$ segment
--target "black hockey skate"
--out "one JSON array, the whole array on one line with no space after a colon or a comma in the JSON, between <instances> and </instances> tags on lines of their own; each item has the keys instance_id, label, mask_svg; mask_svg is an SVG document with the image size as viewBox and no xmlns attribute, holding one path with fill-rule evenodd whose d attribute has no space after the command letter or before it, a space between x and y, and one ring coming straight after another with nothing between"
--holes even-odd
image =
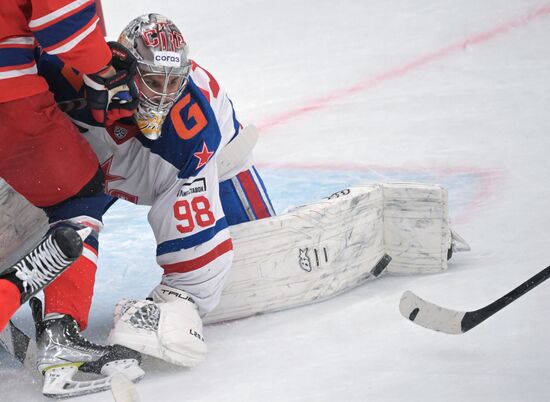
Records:
<instances>
[{"instance_id":1,"label":"black hockey skate","mask_svg":"<svg viewBox=\"0 0 550 402\"><path fill-rule=\"evenodd\" d=\"M23 304L55 279L81 255L83 248L83 241L90 232L90 229L82 229L77 232L72 226L61 224L50 229L41 241L25 256L15 264L3 272L0 278L8 280L16 285L19 289L21 293L21 304Z\"/></svg>"},{"instance_id":2,"label":"black hockey skate","mask_svg":"<svg viewBox=\"0 0 550 402\"><path fill-rule=\"evenodd\" d=\"M119 372L132 381L136 381L142 378L145 374L139 366L141 359L140 353L119 345L98 345L88 340L81 335L79 327L75 320L68 315L60 315L54 318L42 319L42 304L38 299L34 298L30 301L36 326L37 368L44 376L43 394L48 397L61 398L78 396L110 389L112 376ZM76 380L75 376L84 377Z\"/></svg>"}]
</instances>

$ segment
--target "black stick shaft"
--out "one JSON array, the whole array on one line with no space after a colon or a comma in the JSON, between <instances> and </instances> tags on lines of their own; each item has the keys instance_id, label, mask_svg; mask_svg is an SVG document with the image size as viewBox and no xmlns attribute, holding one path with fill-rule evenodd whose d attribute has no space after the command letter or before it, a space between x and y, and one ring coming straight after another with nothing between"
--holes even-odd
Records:
<instances>
[{"instance_id":1,"label":"black stick shaft","mask_svg":"<svg viewBox=\"0 0 550 402\"><path fill-rule=\"evenodd\" d=\"M461 323L462 332L465 332L474 327L488 318L508 305L546 280L550 277L550 265L508 293L492 303L478 310L466 313Z\"/></svg>"},{"instance_id":2,"label":"black stick shaft","mask_svg":"<svg viewBox=\"0 0 550 402\"><path fill-rule=\"evenodd\" d=\"M68 112L75 111L83 109L87 106L87 102L85 98L77 98L75 99L58 102L57 105L62 111L66 113Z\"/></svg>"}]
</instances>

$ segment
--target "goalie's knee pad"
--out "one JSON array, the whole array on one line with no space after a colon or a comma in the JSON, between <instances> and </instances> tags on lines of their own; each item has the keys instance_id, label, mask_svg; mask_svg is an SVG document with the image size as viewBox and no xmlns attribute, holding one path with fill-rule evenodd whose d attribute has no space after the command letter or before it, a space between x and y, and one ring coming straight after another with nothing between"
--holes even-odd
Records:
<instances>
[{"instance_id":1,"label":"goalie's knee pad","mask_svg":"<svg viewBox=\"0 0 550 402\"><path fill-rule=\"evenodd\" d=\"M193 367L206 359L207 348L203 335L203 325L196 306L190 297L183 291L163 285L158 285L151 294L153 301L145 300L120 300L115 309L114 326L109 336L109 342L122 345L180 366Z\"/></svg>"}]
</instances>

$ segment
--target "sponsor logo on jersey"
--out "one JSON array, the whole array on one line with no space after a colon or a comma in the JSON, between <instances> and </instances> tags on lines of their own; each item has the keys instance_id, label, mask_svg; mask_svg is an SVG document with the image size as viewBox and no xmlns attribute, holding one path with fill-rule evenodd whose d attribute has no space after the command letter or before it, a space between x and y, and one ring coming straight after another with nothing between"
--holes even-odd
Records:
<instances>
[{"instance_id":1,"label":"sponsor logo on jersey","mask_svg":"<svg viewBox=\"0 0 550 402\"><path fill-rule=\"evenodd\" d=\"M178 197L185 197L189 195L192 195L203 192L206 192L207 188L206 186L206 182L205 178L199 178L190 183L185 183L179 191L178 193Z\"/></svg>"},{"instance_id":2,"label":"sponsor logo on jersey","mask_svg":"<svg viewBox=\"0 0 550 402\"><path fill-rule=\"evenodd\" d=\"M171 67L181 67L181 55L175 52L165 51L153 51L154 57L154 64L158 66Z\"/></svg>"},{"instance_id":3,"label":"sponsor logo on jersey","mask_svg":"<svg viewBox=\"0 0 550 402\"><path fill-rule=\"evenodd\" d=\"M128 134L128 130L126 128L116 125L115 126L113 131L113 135L114 135L116 139L121 140Z\"/></svg>"},{"instance_id":4,"label":"sponsor logo on jersey","mask_svg":"<svg viewBox=\"0 0 550 402\"><path fill-rule=\"evenodd\" d=\"M114 141L118 146L129 140L135 136L140 133L139 128L134 124L125 124L118 121L116 124L106 127L106 129L109 135Z\"/></svg>"}]
</instances>

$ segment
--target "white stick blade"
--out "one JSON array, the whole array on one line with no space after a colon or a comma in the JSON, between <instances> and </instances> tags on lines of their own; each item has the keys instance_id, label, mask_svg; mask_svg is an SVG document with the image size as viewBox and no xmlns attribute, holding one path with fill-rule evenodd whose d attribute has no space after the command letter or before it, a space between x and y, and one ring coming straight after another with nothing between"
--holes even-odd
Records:
<instances>
[{"instance_id":1,"label":"white stick blade","mask_svg":"<svg viewBox=\"0 0 550 402\"><path fill-rule=\"evenodd\" d=\"M407 291L402 294L399 306L400 311L403 316L416 324L431 330L438 331L450 334L462 334L461 323L465 313L441 307L426 301L419 297L411 291Z\"/></svg>"},{"instance_id":2,"label":"white stick blade","mask_svg":"<svg viewBox=\"0 0 550 402\"><path fill-rule=\"evenodd\" d=\"M139 402L140 400L135 384L127 377L124 374L118 373L111 376L111 389L115 402Z\"/></svg>"}]
</instances>

